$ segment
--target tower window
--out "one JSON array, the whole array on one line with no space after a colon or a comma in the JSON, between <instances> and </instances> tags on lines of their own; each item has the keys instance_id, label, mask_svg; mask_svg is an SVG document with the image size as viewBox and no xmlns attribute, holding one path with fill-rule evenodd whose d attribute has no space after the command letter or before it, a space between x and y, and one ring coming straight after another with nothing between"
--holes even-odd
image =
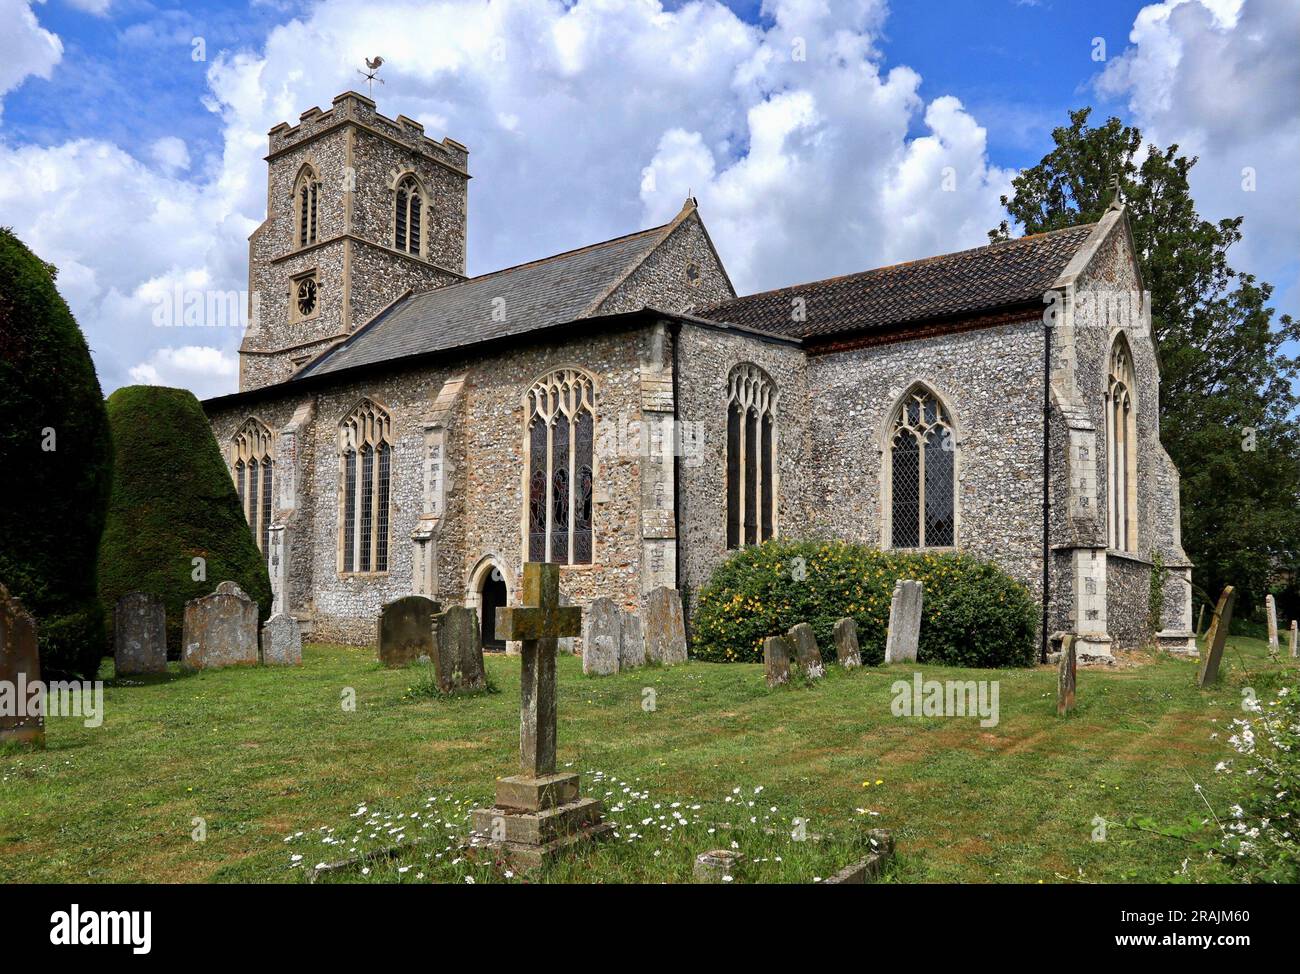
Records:
<instances>
[{"instance_id":1,"label":"tower window","mask_svg":"<svg viewBox=\"0 0 1300 974\"><path fill-rule=\"evenodd\" d=\"M295 245L298 249L318 242L318 211L319 179L314 169L310 166L304 166L295 183L294 195Z\"/></svg>"},{"instance_id":2,"label":"tower window","mask_svg":"<svg viewBox=\"0 0 1300 974\"><path fill-rule=\"evenodd\" d=\"M418 183L413 175L406 175L398 184L395 197L394 246L399 250L418 256L422 254L422 193Z\"/></svg>"}]
</instances>

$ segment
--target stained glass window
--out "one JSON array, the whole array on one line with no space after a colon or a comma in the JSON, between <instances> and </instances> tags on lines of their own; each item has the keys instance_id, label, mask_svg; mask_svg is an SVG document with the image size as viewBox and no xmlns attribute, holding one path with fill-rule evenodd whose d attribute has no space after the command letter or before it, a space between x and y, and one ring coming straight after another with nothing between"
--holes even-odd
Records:
<instances>
[{"instance_id":1,"label":"stained glass window","mask_svg":"<svg viewBox=\"0 0 1300 974\"><path fill-rule=\"evenodd\" d=\"M527 547L529 560L547 560L563 564L591 563L594 555L594 392L591 378L576 369L562 369L538 380L527 394L528 414L526 437L529 459L529 491L527 517Z\"/></svg>"},{"instance_id":2,"label":"stained glass window","mask_svg":"<svg viewBox=\"0 0 1300 974\"><path fill-rule=\"evenodd\" d=\"M950 419L942 403L928 390L918 386L905 396L895 421L890 457L890 511L891 545L896 548L950 547L955 545L955 446Z\"/></svg>"},{"instance_id":3,"label":"stained glass window","mask_svg":"<svg viewBox=\"0 0 1300 974\"><path fill-rule=\"evenodd\" d=\"M592 509L594 476L593 461L593 418L588 410L580 410L574 420L575 450L574 465L576 480L574 491L573 559L575 563L590 563L592 556Z\"/></svg>"},{"instance_id":4,"label":"stained glass window","mask_svg":"<svg viewBox=\"0 0 1300 974\"><path fill-rule=\"evenodd\" d=\"M530 479L529 496L529 561L546 561L547 528L548 524L547 511L548 458L547 451L547 422L539 415L534 415L529 428Z\"/></svg>"},{"instance_id":5,"label":"stained glass window","mask_svg":"<svg viewBox=\"0 0 1300 974\"><path fill-rule=\"evenodd\" d=\"M775 409L778 396L773 382L763 370L747 362L733 369L729 379L726 473L727 547L734 548L764 541L774 536L777 504Z\"/></svg>"}]
</instances>

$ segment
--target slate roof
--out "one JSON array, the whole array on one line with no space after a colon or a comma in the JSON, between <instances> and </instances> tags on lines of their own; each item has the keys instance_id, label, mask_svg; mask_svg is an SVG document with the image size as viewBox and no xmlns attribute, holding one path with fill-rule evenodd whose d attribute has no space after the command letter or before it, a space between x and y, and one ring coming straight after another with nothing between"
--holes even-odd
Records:
<instances>
[{"instance_id":1,"label":"slate roof","mask_svg":"<svg viewBox=\"0 0 1300 974\"><path fill-rule=\"evenodd\" d=\"M856 332L886 331L913 323L1004 308L1041 299L1097 225L1089 224L1028 236L1001 243L737 298L697 312L700 317L806 339ZM805 299L806 321L792 321L792 301L797 295Z\"/></svg>"},{"instance_id":2,"label":"slate roof","mask_svg":"<svg viewBox=\"0 0 1300 974\"><path fill-rule=\"evenodd\" d=\"M290 381L342 371L346 369L513 336L586 316L606 292L663 240L675 225L671 223L402 298L336 347L301 369ZM504 310L505 321L495 321L492 313L497 306Z\"/></svg>"}]
</instances>

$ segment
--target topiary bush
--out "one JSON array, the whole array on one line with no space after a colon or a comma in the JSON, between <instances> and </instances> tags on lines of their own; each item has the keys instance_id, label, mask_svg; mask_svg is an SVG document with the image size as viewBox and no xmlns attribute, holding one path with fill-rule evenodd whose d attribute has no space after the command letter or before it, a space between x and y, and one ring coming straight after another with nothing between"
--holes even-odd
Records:
<instances>
[{"instance_id":1,"label":"topiary bush","mask_svg":"<svg viewBox=\"0 0 1300 974\"><path fill-rule=\"evenodd\" d=\"M105 645L104 621L96 594L95 560L105 516L112 470L110 438L102 393L84 336L55 285L56 269L40 260L8 228L0 228L0 468L3 472L6 501L0 505L0 580L36 619L43 678L93 679Z\"/></svg>"},{"instance_id":2,"label":"topiary bush","mask_svg":"<svg viewBox=\"0 0 1300 974\"><path fill-rule=\"evenodd\" d=\"M764 637L782 634L799 621L811 624L825 656L833 652L832 626L845 615L856 620L863 663L882 663L894 583L901 578L920 580L924 586L923 613L918 652L918 662L975 667L1029 666L1035 664L1037 608L1028 590L998 567L963 554L911 554L883 552L865 545L835 542L774 540L738 551L717 568L702 592L693 620L693 654L698 659L725 662L760 662Z\"/></svg>"},{"instance_id":3,"label":"topiary bush","mask_svg":"<svg viewBox=\"0 0 1300 974\"><path fill-rule=\"evenodd\" d=\"M176 658L181 648L184 606L187 600L211 593L221 581L234 580L258 605L261 622L269 617L272 593L266 564L243 515L234 483L199 401L187 390L152 386L130 386L115 391L107 402L115 455L115 471L110 506L99 557L99 590L105 609L110 615L119 596L134 590L155 594L164 599L169 651ZM204 558L205 577L196 579L195 558Z\"/></svg>"}]
</instances>

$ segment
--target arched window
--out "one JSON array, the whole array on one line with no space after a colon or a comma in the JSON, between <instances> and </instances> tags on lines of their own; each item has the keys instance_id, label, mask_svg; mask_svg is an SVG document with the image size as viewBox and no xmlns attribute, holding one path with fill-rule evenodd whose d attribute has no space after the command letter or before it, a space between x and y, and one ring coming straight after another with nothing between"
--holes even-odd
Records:
<instances>
[{"instance_id":1,"label":"arched window","mask_svg":"<svg viewBox=\"0 0 1300 974\"><path fill-rule=\"evenodd\" d=\"M728 381L728 401L726 477L727 483L727 548L733 548L760 543L773 536L777 501L775 471L775 408L778 396L775 385L767 374L757 366L745 363L734 367Z\"/></svg>"},{"instance_id":2,"label":"arched window","mask_svg":"<svg viewBox=\"0 0 1300 974\"><path fill-rule=\"evenodd\" d=\"M1109 502L1108 539L1111 548L1123 551L1135 551L1137 541L1136 504L1137 457L1137 438L1135 388L1131 351L1124 334L1116 336L1110 353L1106 405L1106 429L1108 449L1108 498Z\"/></svg>"},{"instance_id":3,"label":"arched window","mask_svg":"<svg viewBox=\"0 0 1300 974\"><path fill-rule=\"evenodd\" d=\"M320 183L316 172L309 166L304 166L297 179L294 191L295 245L300 248L316 243L318 239L317 203Z\"/></svg>"},{"instance_id":4,"label":"arched window","mask_svg":"<svg viewBox=\"0 0 1300 974\"><path fill-rule=\"evenodd\" d=\"M339 426L340 470L339 527L339 570L345 573L384 572L388 571L390 487L392 456L391 418L384 409L367 399L362 401Z\"/></svg>"},{"instance_id":5,"label":"arched window","mask_svg":"<svg viewBox=\"0 0 1300 974\"><path fill-rule=\"evenodd\" d=\"M231 467L242 509L258 546L264 554L269 553L269 530L273 515L273 478L272 435L270 429L258 419L250 417L243 424L231 442Z\"/></svg>"},{"instance_id":6,"label":"arched window","mask_svg":"<svg viewBox=\"0 0 1300 974\"><path fill-rule=\"evenodd\" d=\"M592 378L577 369L560 369L538 380L526 395L526 451L528 458L527 558L531 561L549 561L564 564L591 564L593 553L594 417L594 388Z\"/></svg>"},{"instance_id":7,"label":"arched window","mask_svg":"<svg viewBox=\"0 0 1300 974\"><path fill-rule=\"evenodd\" d=\"M955 545L955 469L956 447L951 420L945 407L931 391L919 385L904 396L895 413L891 428L889 476L891 546L895 548L951 547Z\"/></svg>"},{"instance_id":8,"label":"arched window","mask_svg":"<svg viewBox=\"0 0 1300 974\"><path fill-rule=\"evenodd\" d=\"M419 184L413 175L407 175L400 180L396 188L394 229L395 229L394 245L397 249L419 256L422 251L421 229L422 225L422 194Z\"/></svg>"}]
</instances>

